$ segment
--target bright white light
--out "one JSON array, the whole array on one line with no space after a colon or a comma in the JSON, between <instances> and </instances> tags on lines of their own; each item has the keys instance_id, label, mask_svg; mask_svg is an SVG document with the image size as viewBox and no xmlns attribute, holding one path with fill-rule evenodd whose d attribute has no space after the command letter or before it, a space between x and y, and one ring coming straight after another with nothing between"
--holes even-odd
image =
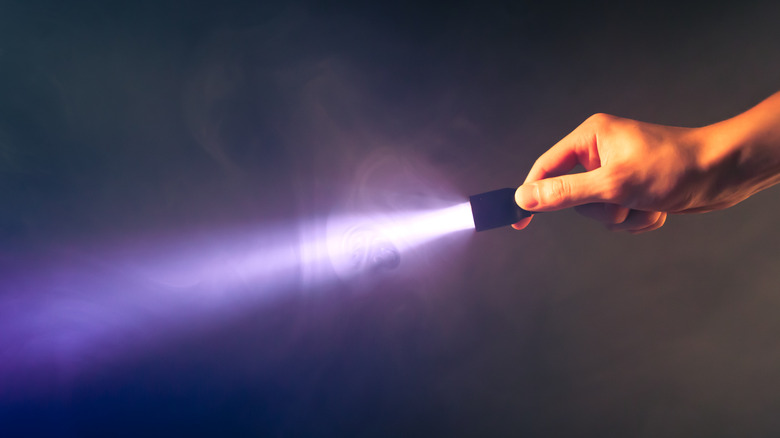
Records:
<instances>
[{"instance_id":1,"label":"bright white light","mask_svg":"<svg viewBox=\"0 0 780 438\"><path fill-rule=\"evenodd\" d=\"M391 219L383 228L390 239L404 247L415 246L456 231L471 230L475 228L470 203L466 202L451 207L424 212L400 214Z\"/></svg>"},{"instance_id":2,"label":"bright white light","mask_svg":"<svg viewBox=\"0 0 780 438\"><path fill-rule=\"evenodd\" d=\"M399 264L404 252L412 248L435 239L455 232L474 229L474 225L470 203L466 202L455 206L425 211L370 215L348 218L330 218L325 244L331 264L341 278L348 278L363 272L394 268Z\"/></svg>"}]
</instances>

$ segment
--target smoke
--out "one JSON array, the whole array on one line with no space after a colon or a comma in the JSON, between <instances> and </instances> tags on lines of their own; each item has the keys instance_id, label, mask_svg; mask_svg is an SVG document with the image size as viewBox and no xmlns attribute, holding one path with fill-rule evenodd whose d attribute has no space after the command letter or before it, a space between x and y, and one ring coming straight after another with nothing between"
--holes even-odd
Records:
<instances>
[{"instance_id":1,"label":"smoke","mask_svg":"<svg viewBox=\"0 0 780 438\"><path fill-rule=\"evenodd\" d=\"M75 219L86 217L92 228L81 236L69 234L44 246L42 252L16 260L3 284L0 299L0 390L6 394L56 391L76 384L94 371L178 339L206 331L270 303L337 287L365 295L386 282L434 281L455 251L465 243L468 233L457 233L436 244L430 242L470 228L470 211L461 205L467 198L448 172L459 160L425 152L446 144L426 122L413 129L398 130L399 120L378 121L376 112L389 111L380 103L375 80L345 54L326 49L310 53L289 48L303 35L310 39L313 25L330 32L350 18L312 21L304 10L293 7L260 26L216 29L188 48L190 61L180 67L186 78L178 91L180 110L185 136L172 129L178 120L154 106L156 99L128 92L150 65L142 65L119 76L122 109L110 108L140 122L126 138L109 145L116 123L100 129L94 147L111 147L115 156L104 155L102 169L87 171L95 184L87 193L75 191L70 195L80 210L71 213ZM55 72L73 140L85 141L82 108L84 97L67 71ZM166 87L171 83L156 77L150 87ZM1 151L10 157L14 150L3 141ZM93 64L101 48L85 55ZM462 117L452 125L468 126ZM414 113L403 116L405 120L421 117ZM145 112L161 113L158 121Z\"/></svg>"},{"instance_id":2,"label":"smoke","mask_svg":"<svg viewBox=\"0 0 780 438\"><path fill-rule=\"evenodd\" d=\"M70 425L78 435L116 435L118 424L131 417L139 429L185 418L183 433L243 429L233 435L402 436L412 430L434 436L539 434L593 436L717 435L724 425L758 433L776 430L777 381L775 276L778 213L771 192L721 214L676 219L651 236L612 235L567 211L539 217L527 231L497 230L477 235L446 228L458 222L436 216L476 193L519 184L536 157L592 113L603 111L648 121L696 126L729 117L777 89L777 2L723 6L717 2L590 3L565 9L551 2L493 4L453 2L445 8L409 3L346 5L342 2L190 2L141 1L124 4L10 1L0 17L0 393L3 420L60 433Z\"/></svg>"}]
</instances>

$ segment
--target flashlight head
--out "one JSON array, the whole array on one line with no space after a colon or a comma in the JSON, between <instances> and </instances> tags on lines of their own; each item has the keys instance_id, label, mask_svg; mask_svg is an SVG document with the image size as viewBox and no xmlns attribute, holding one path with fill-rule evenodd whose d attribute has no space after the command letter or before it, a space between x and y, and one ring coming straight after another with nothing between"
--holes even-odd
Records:
<instances>
[{"instance_id":1,"label":"flashlight head","mask_svg":"<svg viewBox=\"0 0 780 438\"><path fill-rule=\"evenodd\" d=\"M511 188L505 188L470 196L470 202L476 231L482 231L510 225L532 215L532 213L522 209L515 203L515 189Z\"/></svg>"}]
</instances>

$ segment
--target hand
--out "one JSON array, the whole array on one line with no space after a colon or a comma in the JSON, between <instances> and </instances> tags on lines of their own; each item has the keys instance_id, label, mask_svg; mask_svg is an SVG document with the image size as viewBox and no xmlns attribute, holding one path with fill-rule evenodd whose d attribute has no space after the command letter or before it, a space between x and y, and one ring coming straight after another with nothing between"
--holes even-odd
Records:
<instances>
[{"instance_id":1,"label":"hand","mask_svg":"<svg viewBox=\"0 0 780 438\"><path fill-rule=\"evenodd\" d=\"M520 207L530 211L550 211L573 207L580 213L605 224L609 230L639 233L661 228L669 213L697 213L726 208L777 182L780 168L780 92L753 109L732 119L702 128L682 128L651 124L604 114L595 114L555 145L536 161L524 183L516 192L516 201ZM584 173L566 174L578 164L585 168ZM518 229L526 228L529 218L514 225Z\"/></svg>"}]
</instances>

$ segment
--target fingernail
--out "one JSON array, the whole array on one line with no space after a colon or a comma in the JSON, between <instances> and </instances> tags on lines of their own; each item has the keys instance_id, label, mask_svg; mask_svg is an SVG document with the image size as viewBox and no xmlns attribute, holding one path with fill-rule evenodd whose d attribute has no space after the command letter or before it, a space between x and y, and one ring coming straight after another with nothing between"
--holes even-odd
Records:
<instances>
[{"instance_id":1,"label":"fingernail","mask_svg":"<svg viewBox=\"0 0 780 438\"><path fill-rule=\"evenodd\" d=\"M539 204L537 195L538 191L535 184L526 184L519 187L516 192L515 197L516 202L521 208L529 210L534 208Z\"/></svg>"}]
</instances>

